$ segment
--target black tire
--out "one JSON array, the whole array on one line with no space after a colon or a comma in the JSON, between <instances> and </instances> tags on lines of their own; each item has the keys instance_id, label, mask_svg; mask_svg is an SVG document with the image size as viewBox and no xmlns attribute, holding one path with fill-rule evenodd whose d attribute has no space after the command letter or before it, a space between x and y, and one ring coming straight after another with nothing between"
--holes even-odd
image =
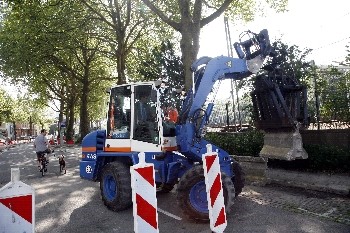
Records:
<instances>
[{"instance_id":1,"label":"black tire","mask_svg":"<svg viewBox=\"0 0 350 233\"><path fill-rule=\"evenodd\" d=\"M234 161L232 165L232 168L235 176L234 176L233 180L235 191L235 197L236 197L241 193L243 188L245 185L245 174L240 164L236 161Z\"/></svg>"},{"instance_id":2,"label":"black tire","mask_svg":"<svg viewBox=\"0 0 350 233\"><path fill-rule=\"evenodd\" d=\"M124 210L132 206L132 195L131 182L130 167L120 162L112 162L104 166L102 172L101 176L100 187L102 199L107 208L113 211L119 211Z\"/></svg>"},{"instance_id":3,"label":"black tire","mask_svg":"<svg viewBox=\"0 0 350 233\"><path fill-rule=\"evenodd\" d=\"M208 202L206 205L206 211L203 212L204 208L196 208L196 205L191 203L191 190L199 184L203 184L204 181L204 193L205 191L205 182L204 173L202 165L198 165L188 170L182 177L178 185L177 192L177 200L180 207L185 215L189 218L193 220L204 222L209 221L209 213L207 209ZM234 194L235 196L234 186L230 177L223 173L222 174L222 182L225 206L226 213L229 213L234 202ZM204 207L206 200L206 193L203 197L203 192L201 195L203 200L202 207Z\"/></svg>"},{"instance_id":4,"label":"black tire","mask_svg":"<svg viewBox=\"0 0 350 233\"><path fill-rule=\"evenodd\" d=\"M42 161L41 166L42 164L41 169L42 176L46 175L45 174L45 170L44 172L45 168L45 165Z\"/></svg>"},{"instance_id":5,"label":"black tire","mask_svg":"<svg viewBox=\"0 0 350 233\"><path fill-rule=\"evenodd\" d=\"M157 193L168 193L172 191L175 185L174 184L158 183L157 181L156 185L157 189Z\"/></svg>"}]
</instances>

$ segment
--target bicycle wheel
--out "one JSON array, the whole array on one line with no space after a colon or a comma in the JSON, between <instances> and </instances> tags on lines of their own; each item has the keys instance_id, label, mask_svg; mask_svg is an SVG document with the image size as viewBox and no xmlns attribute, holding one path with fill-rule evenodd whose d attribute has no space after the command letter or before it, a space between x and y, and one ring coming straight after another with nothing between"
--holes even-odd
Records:
<instances>
[{"instance_id":1,"label":"bicycle wheel","mask_svg":"<svg viewBox=\"0 0 350 233\"><path fill-rule=\"evenodd\" d=\"M41 165L41 171L43 177L45 175L46 163L45 158L42 158Z\"/></svg>"}]
</instances>

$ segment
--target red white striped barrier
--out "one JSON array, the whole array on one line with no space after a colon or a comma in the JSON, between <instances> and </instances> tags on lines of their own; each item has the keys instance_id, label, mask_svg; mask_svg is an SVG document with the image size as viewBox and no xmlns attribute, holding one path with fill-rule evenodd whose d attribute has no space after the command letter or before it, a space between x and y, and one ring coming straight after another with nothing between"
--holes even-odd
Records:
<instances>
[{"instance_id":1,"label":"red white striped barrier","mask_svg":"<svg viewBox=\"0 0 350 233\"><path fill-rule=\"evenodd\" d=\"M19 180L20 172L18 168L11 168L11 182L10 182L0 189L0 232L18 232L35 233L35 191L31 186L27 185Z\"/></svg>"},{"instance_id":2,"label":"red white striped barrier","mask_svg":"<svg viewBox=\"0 0 350 233\"><path fill-rule=\"evenodd\" d=\"M154 165L145 162L145 153L143 152L138 153L139 159L139 163L135 165L130 167L131 179L132 194L133 204L134 228L135 233L159 233L158 222L157 204L156 193L155 176Z\"/></svg>"},{"instance_id":3,"label":"red white striped barrier","mask_svg":"<svg viewBox=\"0 0 350 233\"><path fill-rule=\"evenodd\" d=\"M211 230L216 233L220 233L224 231L227 225L225 209L224 201L222 184L220 168L219 162L219 158L217 153L212 151L212 145L207 144L207 153L203 154L202 158L204 171L205 180L207 195L210 224Z\"/></svg>"}]
</instances>

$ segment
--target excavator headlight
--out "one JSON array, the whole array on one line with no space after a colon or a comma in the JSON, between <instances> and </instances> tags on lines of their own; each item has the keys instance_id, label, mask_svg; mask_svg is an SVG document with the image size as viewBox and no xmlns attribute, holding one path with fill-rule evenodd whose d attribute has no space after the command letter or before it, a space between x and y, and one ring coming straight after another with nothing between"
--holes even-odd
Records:
<instances>
[{"instance_id":1,"label":"excavator headlight","mask_svg":"<svg viewBox=\"0 0 350 233\"><path fill-rule=\"evenodd\" d=\"M254 74L258 72L262 66L264 61L263 57L262 57L259 55L251 59L246 61L247 67L247 68L250 72L254 73Z\"/></svg>"}]
</instances>

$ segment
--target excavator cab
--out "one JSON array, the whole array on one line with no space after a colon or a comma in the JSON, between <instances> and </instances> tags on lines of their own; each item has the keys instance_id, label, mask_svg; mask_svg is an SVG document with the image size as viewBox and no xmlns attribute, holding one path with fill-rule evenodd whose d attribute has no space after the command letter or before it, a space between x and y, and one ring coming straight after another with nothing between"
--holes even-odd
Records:
<instances>
[{"instance_id":1,"label":"excavator cab","mask_svg":"<svg viewBox=\"0 0 350 233\"><path fill-rule=\"evenodd\" d=\"M175 126L178 115L176 101L167 90L163 84L155 80L155 82L147 82L128 84L117 86L110 89L110 95L107 130L107 137L105 143L104 150L110 152L150 151L155 152L172 151L177 149L175 137Z\"/></svg>"}]
</instances>

